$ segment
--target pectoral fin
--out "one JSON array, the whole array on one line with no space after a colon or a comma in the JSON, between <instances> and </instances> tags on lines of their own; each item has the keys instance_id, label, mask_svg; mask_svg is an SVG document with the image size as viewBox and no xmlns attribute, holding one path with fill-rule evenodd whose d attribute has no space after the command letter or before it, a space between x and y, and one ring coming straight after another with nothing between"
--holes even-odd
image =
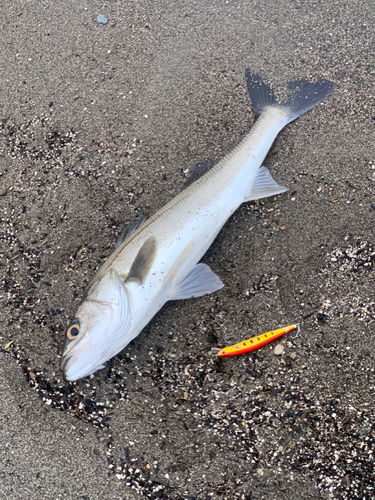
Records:
<instances>
[{"instance_id":1,"label":"pectoral fin","mask_svg":"<svg viewBox=\"0 0 375 500\"><path fill-rule=\"evenodd\" d=\"M141 285L144 281L155 259L157 251L157 241L155 236L150 236L143 244L138 253L131 267L126 279L126 282L133 281L138 281Z\"/></svg>"},{"instance_id":2,"label":"pectoral fin","mask_svg":"<svg viewBox=\"0 0 375 500\"><path fill-rule=\"evenodd\" d=\"M203 295L211 293L220 289L224 286L222 282L218 276L214 274L212 270L205 264L202 263L195 266L186 276L182 281L173 287L173 293L172 300L177 300L203 296Z\"/></svg>"},{"instance_id":3,"label":"pectoral fin","mask_svg":"<svg viewBox=\"0 0 375 500\"><path fill-rule=\"evenodd\" d=\"M254 182L248 195L246 196L245 201L255 200L266 197L273 196L279 194L288 190L288 188L277 184L266 167L262 166L259 170Z\"/></svg>"}]
</instances>

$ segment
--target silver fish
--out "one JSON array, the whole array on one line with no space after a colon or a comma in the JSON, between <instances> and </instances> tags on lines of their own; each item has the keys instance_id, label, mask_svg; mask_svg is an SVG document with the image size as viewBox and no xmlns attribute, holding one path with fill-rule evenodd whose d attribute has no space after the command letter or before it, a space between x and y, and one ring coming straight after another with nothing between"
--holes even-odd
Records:
<instances>
[{"instance_id":1,"label":"silver fish","mask_svg":"<svg viewBox=\"0 0 375 500\"><path fill-rule=\"evenodd\" d=\"M298 83L298 92L290 99L280 104L276 102L273 92L258 76L246 70L245 76L250 97L255 114L259 116L249 134L227 155L215 165L202 165L193 173L196 180L147 221L137 219L121 237L118 246L94 277L74 318L67 329L61 369L66 380L73 381L91 374L103 367L104 363L121 351L138 334L167 301L197 297L216 291L223 287L223 283L206 264L198 263L212 243L227 220L242 203L284 192L287 188L277 184L262 163L274 140L283 127L319 103L334 90L334 84L323 79L313 83Z\"/></svg>"}]
</instances>

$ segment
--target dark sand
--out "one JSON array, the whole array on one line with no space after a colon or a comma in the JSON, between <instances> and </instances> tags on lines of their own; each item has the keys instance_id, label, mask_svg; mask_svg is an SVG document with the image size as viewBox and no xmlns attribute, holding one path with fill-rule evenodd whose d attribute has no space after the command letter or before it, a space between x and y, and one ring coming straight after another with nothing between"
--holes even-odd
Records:
<instances>
[{"instance_id":1,"label":"dark sand","mask_svg":"<svg viewBox=\"0 0 375 500\"><path fill-rule=\"evenodd\" d=\"M0 499L133 499L139 489L147 498L182 499L305 500L335 498L349 500L375 498L374 327L375 109L375 30L373 2L314 1L108 2L64 1L17 2L5 0L0 13L0 114L1 320L0 345L13 344L0 352ZM92 378L65 385L58 371L65 326L97 267L109 255L122 228L141 211L148 217L178 193L196 162L221 158L249 131L254 119L243 80L246 66L261 74L282 97L290 80L327 78L338 85L331 97L281 132L265 162L277 181L290 189L278 197L242 206L229 220L204 259L226 284L222 290L204 298L168 304L133 343ZM217 360L210 350L296 321L301 324L301 337L286 336L282 356L274 355L274 345L237 359ZM99 13L109 18L106 26L96 22Z\"/></svg>"}]
</instances>

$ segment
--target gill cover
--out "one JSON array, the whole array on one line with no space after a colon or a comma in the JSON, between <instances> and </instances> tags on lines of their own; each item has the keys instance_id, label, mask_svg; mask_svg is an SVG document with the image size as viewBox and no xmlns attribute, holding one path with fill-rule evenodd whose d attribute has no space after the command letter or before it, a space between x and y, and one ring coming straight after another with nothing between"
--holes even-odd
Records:
<instances>
[{"instance_id":1,"label":"gill cover","mask_svg":"<svg viewBox=\"0 0 375 500\"><path fill-rule=\"evenodd\" d=\"M130 334L131 310L127 289L121 278L113 268L102 280L103 294L93 300L89 294L87 300L81 304L77 312L77 322L81 325L77 339L73 339L68 342L61 361L61 369L66 380L72 381L89 375L102 368L104 363L122 349L122 346L127 344L126 340ZM69 326L67 333L71 330Z\"/></svg>"},{"instance_id":2,"label":"gill cover","mask_svg":"<svg viewBox=\"0 0 375 500\"><path fill-rule=\"evenodd\" d=\"M116 348L126 333L130 324L131 318L131 312L130 303L126 287L122 279L113 268L109 273L109 278L115 286L111 286L112 292L109 297L110 301L107 303L103 300L103 304L110 308L112 317L109 326L106 325L105 321L100 321L100 329L105 338L105 342L108 348L111 347ZM101 334L98 331L99 335L92 335L93 346L98 342L102 342ZM96 327L93 327L93 330L97 331Z\"/></svg>"}]
</instances>

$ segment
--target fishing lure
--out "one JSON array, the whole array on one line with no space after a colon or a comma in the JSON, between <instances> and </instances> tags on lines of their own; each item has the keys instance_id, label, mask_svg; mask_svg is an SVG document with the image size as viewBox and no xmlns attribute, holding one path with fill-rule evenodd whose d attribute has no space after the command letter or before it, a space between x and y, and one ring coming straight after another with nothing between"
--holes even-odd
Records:
<instances>
[{"instance_id":1,"label":"fishing lure","mask_svg":"<svg viewBox=\"0 0 375 500\"><path fill-rule=\"evenodd\" d=\"M260 335L238 343L233 345L228 346L222 349L217 353L219 357L225 357L236 356L250 352L258 349L263 346L288 333L298 328L298 324L294 324L283 328L264 333Z\"/></svg>"}]
</instances>

